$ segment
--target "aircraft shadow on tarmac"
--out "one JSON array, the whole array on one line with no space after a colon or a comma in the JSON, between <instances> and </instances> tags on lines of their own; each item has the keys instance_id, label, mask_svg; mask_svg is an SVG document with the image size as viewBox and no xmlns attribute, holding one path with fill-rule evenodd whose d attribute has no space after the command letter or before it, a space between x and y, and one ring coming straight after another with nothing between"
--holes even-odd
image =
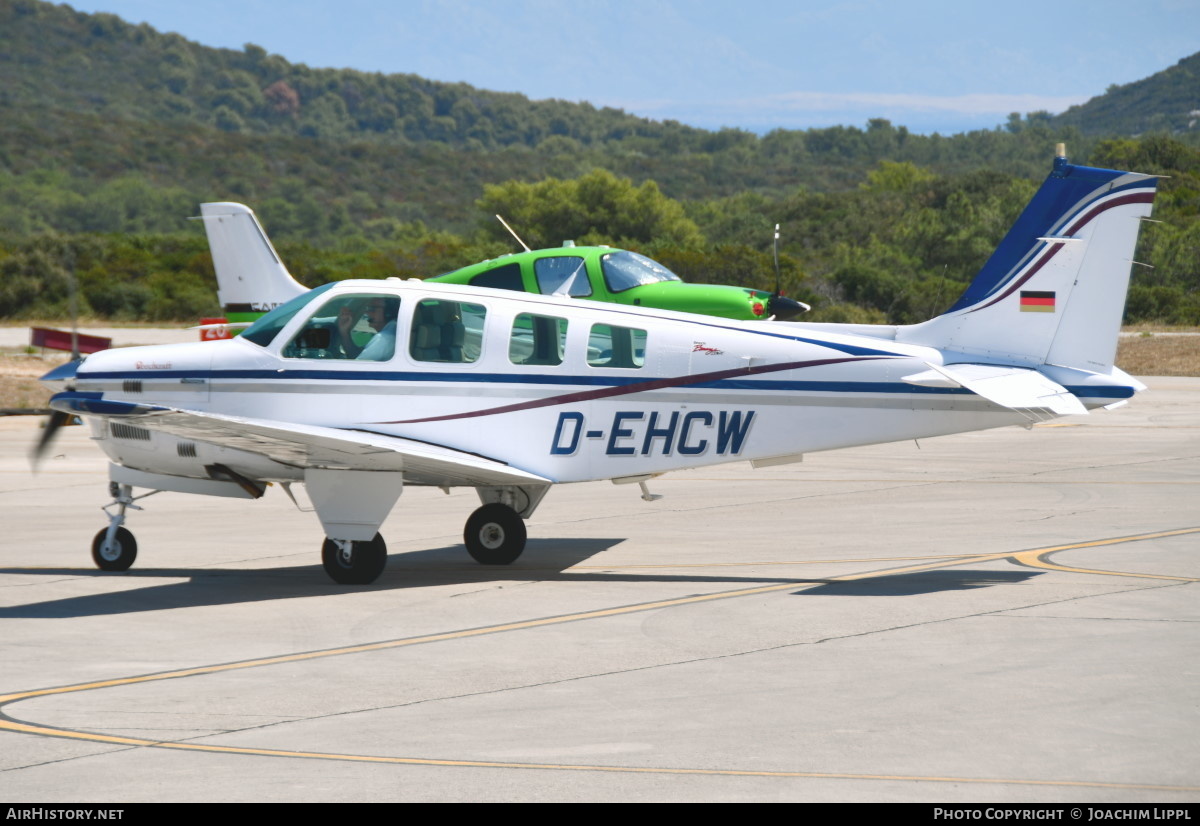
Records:
<instances>
[{"instance_id":1,"label":"aircraft shadow on tarmac","mask_svg":"<svg viewBox=\"0 0 1200 826\"><path fill-rule=\"evenodd\" d=\"M888 574L849 581L836 581L797 591L794 595L813 596L913 596L931 593L958 590L968 590L1021 582L1042 574L1035 571L992 571L939 569L929 571Z\"/></svg>"},{"instance_id":2,"label":"aircraft shadow on tarmac","mask_svg":"<svg viewBox=\"0 0 1200 826\"><path fill-rule=\"evenodd\" d=\"M138 580L185 579L181 582L159 583L107 592L0 608L0 618L68 618L126 614L183 608L345 594L494 581L630 581L683 581L729 583L802 583L808 581L800 578L713 576L654 572L620 573L599 570L579 572L567 570L624 541L620 538L531 539L521 559L509 566L483 566L471 560L461 545L418 551L393 553L382 576L370 586L348 586L332 583L319 565L269 568L161 568L137 567L117 575L90 568L0 568L0 573L39 577L116 578L131 586Z\"/></svg>"},{"instance_id":3,"label":"aircraft shadow on tarmac","mask_svg":"<svg viewBox=\"0 0 1200 826\"><path fill-rule=\"evenodd\" d=\"M0 608L0 618L70 618L127 614L162 610L377 591L496 581L581 582L681 582L741 584L788 583L815 585L794 593L803 595L870 596L906 596L1019 582L1038 574L1034 572L1011 572L947 570L893 574L846 582L790 577L679 574L656 571L620 572L620 565L613 571L571 571L567 570L624 541L620 539L582 538L531 540L522 559L510 566L481 566L468 559L461 545L392 555L382 577L368 586L342 586L329 581L319 566L250 569L212 568L136 568L118 575L91 569L35 568L0 568L0 573L53 577L119 577L124 580L172 578L184 581Z\"/></svg>"}]
</instances>

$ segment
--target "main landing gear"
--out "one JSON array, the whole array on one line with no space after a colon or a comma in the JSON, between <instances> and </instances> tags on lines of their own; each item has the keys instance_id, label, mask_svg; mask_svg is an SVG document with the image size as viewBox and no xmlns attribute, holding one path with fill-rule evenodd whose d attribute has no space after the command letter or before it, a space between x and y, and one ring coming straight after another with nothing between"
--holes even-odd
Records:
<instances>
[{"instance_id":1,"label":"main landing gear","mask_svg":"<svg viewBox=\"0 0 1200 826\"><path fill-rule=\"evenodd\" d=\"M382 574L387 562L387 553L386 544L381 535L377 533L371 541L354 541L326 538L322 546L322 561L324 569L331 579L340 584L351 585L363 585L372 583Z\"/></svg>"},{"instance_id":2,"label":"main landing gear","mask_svg":"<svg viewBox=\"0 0 1200 826\"><path fill-rule=\"evenodd\" d=\"M507 565L516 560L524 550L527 534L524 522L518 513L510 507L501 503L488 503L477 509L467 521L464 533L464 542L470 555L479 563L487 565Z\"/></svg>"},{"instance_id":3,"label":"main landing gear","mask_svg":"<svg viewBox=\"0 0 1200 826\"><path fill-rule=\"evenodd\" d=\"M489 503L477 509L467 521L464 533L464 539L468 552L477 562L487 565L506 565L516 560L524 550L527 537L524 522L518 513L504 503ZM382 574L387 562L386 542L378 532L371 541L354 541L326 538L322 546L322 561L324 569L330 578L342 585L364 585L372 583Z\"/></svg>"}]
</instances>

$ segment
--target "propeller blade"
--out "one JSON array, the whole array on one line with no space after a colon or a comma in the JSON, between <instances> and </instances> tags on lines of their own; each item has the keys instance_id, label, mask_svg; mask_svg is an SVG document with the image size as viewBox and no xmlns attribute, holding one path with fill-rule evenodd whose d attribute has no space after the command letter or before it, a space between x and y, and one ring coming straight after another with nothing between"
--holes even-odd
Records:
<instances>
[{"instance_id":1,"label":"propeller blade","mask_svg":"<svg viewBox=\"0 0 1200 826\"><path fill-rule=\"evenodd\" d=\"M45 424L43 432L31 454L31 459L34 469L36 470L45 454L50 447L59 429L70 420L71 414L55 410L51 412Z\"/></svg>"}]
</instances>

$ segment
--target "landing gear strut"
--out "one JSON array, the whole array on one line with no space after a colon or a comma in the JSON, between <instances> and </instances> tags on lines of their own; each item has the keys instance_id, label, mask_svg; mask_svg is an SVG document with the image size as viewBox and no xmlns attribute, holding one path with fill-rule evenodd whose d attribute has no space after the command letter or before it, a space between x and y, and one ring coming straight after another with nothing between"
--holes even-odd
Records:
<instances>
[{"instance_id":1,"label":"landing gear strut","mask_svg":"<svg viewBox=\"0 0 1200 826\"><path fill-rule=\"evenodd\" d=\"M478 508L467 521L464 533L464 542L470 555L479 563L487 565L506 565L516 560L524 550L527 537L525 525L519 514L509 506L499 503L490 503Z\"/></svg>"},{"instance_id":2,"label":"landing gear strut","mask_svg":"<svg viewBox=\"0 0 1200 826\"><path fill-rule=\"evenodd\" d=\"M378 532L371 541L360 541L338 540L326 538L322 546L322 560L325 571L336 583L348 585L365 585L374 581L382 574L387 562L387 554L386 543Z\"/></svg>"},{"instance_id":3,"label":"landing gear strut","mask_svg":"<svg viewBox=\"0 0 1200 826\"><path fill-rule=\"evenodd\" d=\"M132 502L158 492L154 491L138 497L132 497L132 485L110 482L110 493L115 500L102 508L111 520L109 526L97 533L92 544L92 556L95 563L101 570L117 572L127 570L131 567L137 556L137 543L132 533L123 526L127 509L142 510ZM115 505L117 509L116 514L110 511Z\"/></svg>"}]
</instances>

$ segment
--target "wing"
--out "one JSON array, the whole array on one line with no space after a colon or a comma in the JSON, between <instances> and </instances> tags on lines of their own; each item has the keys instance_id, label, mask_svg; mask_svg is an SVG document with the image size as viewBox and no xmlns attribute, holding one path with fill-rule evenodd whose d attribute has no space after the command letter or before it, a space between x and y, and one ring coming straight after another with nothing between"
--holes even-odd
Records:
<instances>
[{"instance_id":1,"label":"wing","mask_svg":"<svg viewBox=\"0 0 1200 826\"><path fill-rule=\"evenodd\" d=\"M317 469L403 472L406 483L451 486L483 486L549 484L551 479L515 468L499 461L444 446L363 431L282 422L99 399L90 394L67 392L52 397L51 408L64 412L128 422L152 430L258 454L292 467Z\"/></svg>"}]
</instances>

